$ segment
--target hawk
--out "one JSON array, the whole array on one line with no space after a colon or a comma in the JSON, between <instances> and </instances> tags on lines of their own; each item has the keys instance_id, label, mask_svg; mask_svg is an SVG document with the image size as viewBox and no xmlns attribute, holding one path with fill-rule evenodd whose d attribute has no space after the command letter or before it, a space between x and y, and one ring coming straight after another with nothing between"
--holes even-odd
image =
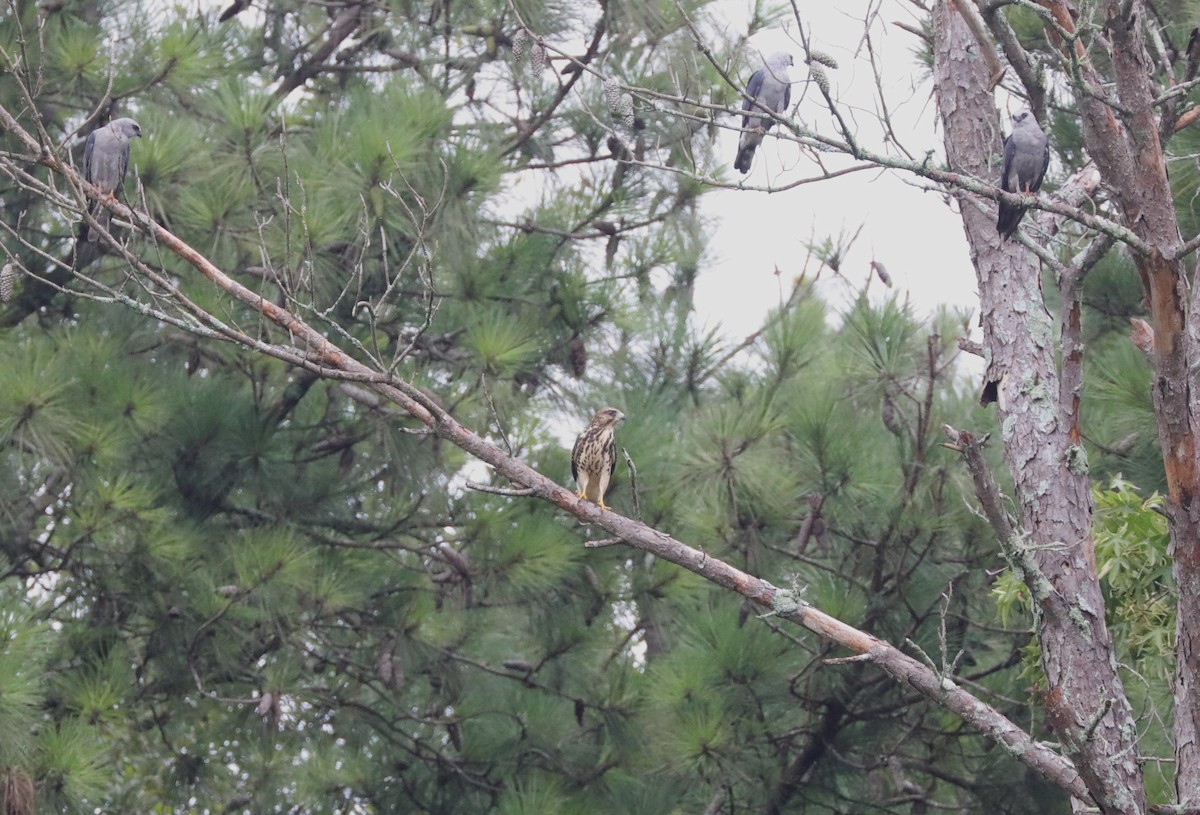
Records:
<instances>
[{"instance_id":1,"label":"hawk","mask_svg":"<svg viewBox=\"0 0 1200 815\"><path fill-rule=\"evenodd\" d=\"M585 429L578 435L572 450L572 474L579 487L577 495L599 505L603 509L609 509L603 500L608 488L610 478L616 467L616 457L614 431L617 424L626 417L615 407L606 407L598 412Z\"/></svg>"},{"instance_id":2,"label":"hawk","mask_svg":"<svg viewBox=\"0 0 1200 815\"><path fill-rule=\"evenodd\" d=\"M1048 166L1049 158L1048 140L1030 111L1021 111L1014 116L1012 133L1004 140L1004 157L1000 188L1009 192L1034 193L1039 189ZM999 205L997 231L1003 241L1011 238L1024 214L1026 207L1010 205L1002 201Z\"/></svg>"},{"instance_id":3,"label":"hawk","mask_svg":"<svg viewBox=\"0 0 1200 815\"><path fill-rule=\"evenodd\" d=\"M86 140L84 151L84 176L86 180L100 188L101 193L114 197L121 187L127 171L130 153L129 138L141 136L141 129L137 122L130 118L119 118L93 131ZM110 214L98 201L92 208L93 218L107 230ZM97 242L100 233L94 228L89 226L86 238L88 242Z\"/></svg>"},{"instance_id":4,"label":"hawk","mask_svg":"<svg viewBox=\"0 0 1200 815\"><path fill-rule=\"evenodd\" d=\"M782 114L790 105L791 89L787 68L794 64L793 56L786 52L776 52L767 58L763 67L752 75L746 90L742 110L748 112L743 117L743 132L740 137L738 153L733 167L743 174L749 173L756 148L762 141L766 132L775 124L775 120L763 113L764 109Z\"/></svg>"}]
</instances>

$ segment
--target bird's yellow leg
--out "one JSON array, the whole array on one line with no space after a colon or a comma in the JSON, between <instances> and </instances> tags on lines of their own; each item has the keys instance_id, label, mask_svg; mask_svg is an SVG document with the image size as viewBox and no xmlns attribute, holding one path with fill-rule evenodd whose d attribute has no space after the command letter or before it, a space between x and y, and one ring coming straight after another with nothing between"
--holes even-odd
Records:
<instances>
[{"instance_id":1,"label":"bird's yellow leg","mask_svg":"<svg viewBox=\"0 0 1200 815\"><path fill-rule=\"evenodd\" d=\"M608 511L609 507L604 503L604 498L608 490L609 482L609 472L605 470L600 473L597 492L597 503L600 508Z\"/></svg>"}]
</instances>

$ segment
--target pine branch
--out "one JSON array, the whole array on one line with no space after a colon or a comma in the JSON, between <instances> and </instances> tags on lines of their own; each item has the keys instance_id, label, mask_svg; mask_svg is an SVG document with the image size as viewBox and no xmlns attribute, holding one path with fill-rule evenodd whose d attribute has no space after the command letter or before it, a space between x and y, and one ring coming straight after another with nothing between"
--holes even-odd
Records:
<instances>
[{"instance_id":1,"label":"pine branch","mask_svg":"<svg viewBox=\"0 0 1200 815\"><path fill-rule=\"evenodd\" d=\"M774 585L642 523L605 510L542 475L460 423L411 383L393 374L375 370L351 356L295 314L242 285L192 247L144 213L108 199L104 206L137 226L163 248L175 254L228 295L282 330L292 341L287 345L275 344L237 331L183 297L176 286L163 289L161 295L181 304L204 328L263 354L303 367L326 379L356 382L396 405L437 435L491 466L505 478L578 519L605 529L634 547L671 562L744 597L773 614L854 652L858 660L871 662L898 683L913 688L954 713L1052 783L1084 802L1090 797L1071 761L1035 740L1005 716L958 685L889 644L836 619L798 597L797 593ZM7 111L0 107L0 124L39 153L39 162L80 190L85 187L76 170L26 132ZM236 588L230 602L202 625L201 631L225 614L249 588ZM144 264L135 263L132 270L141 275L150 273Z\"/></svg>"}]
</instances>

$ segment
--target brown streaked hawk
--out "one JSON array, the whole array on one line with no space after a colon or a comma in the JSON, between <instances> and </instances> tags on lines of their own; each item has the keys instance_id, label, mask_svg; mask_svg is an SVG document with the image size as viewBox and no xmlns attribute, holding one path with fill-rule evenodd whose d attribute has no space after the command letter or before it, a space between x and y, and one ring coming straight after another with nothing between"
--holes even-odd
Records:
<instances>
[{"instance_id":1,"label":"brown streaked hawk","mask_svg":"<svg viewBox=\"0 0 1200 815\"><path fill-rule=\"evenodd\" d=\"M609 509L603 500L608 488L610 478L616 467L616 457L614 431L617 424L626 417L615 407L606 407L598 412L586 428L578 435L572 450L572 474L579 487L577 495L599 505L603 509Z\"/></svg>"}]
</instances>

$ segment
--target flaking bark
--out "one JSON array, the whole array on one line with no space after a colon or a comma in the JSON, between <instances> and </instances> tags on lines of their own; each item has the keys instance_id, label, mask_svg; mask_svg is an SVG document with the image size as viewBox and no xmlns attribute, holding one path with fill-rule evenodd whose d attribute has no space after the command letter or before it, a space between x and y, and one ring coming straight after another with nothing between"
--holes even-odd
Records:
<instances>
[{"instance_id":1,"label":"flaking bark","mask_svg":"<svg viewBox=\"0 0 1200 815\"><path fill-rule=\"evenodd\" d=\"M1103 813L1143 813L1146 809L1141 769L1136 760L1135 723L1118 671L1104 616L1104 603L1095 569L1088 478L1074 424L1074 405L1062 405L1053 324L1042 299L1037 258L1015 243L1000 244L988 215L972 203L960 208L977 275L985 343L989 356L985 389L996 400L1005 457L1014 479L1020 511L1020 534L1005 543L1009 558L1020 568L1032 595L1044 669L1049 687L1045 700L1046 715ZM990 160L1001 152L1000 129L984 61L978 58L973 35L951 2L941 2L935 12L935 79L949 165L955 170L988 179L997 173Z\"/></svg>"},{"instance_id":2,"label":"flaking bark","mask_svg":"<svg viewBox=\"0 0 1200 815\"><path fill-rule=\"evenodd\" d=\"M1191 396L1199 387L1200 338L1187 328L1200 314L1196 293L1189 294L1188 273L1180 256L1183 246L1160 137L1164 129L1151 76L1154 68L1145 43L1144 25L1149 13L1144 2L1108 0L1101 9L1106 37L1095 42L1105 46L1112 68L1121 116L1103 102L1109 90L1082 49L1075 48L1079 80L1089 92L1077 94L1085 143L1120 211L1122 223L1136 234L1146 249L1130 253L1140 275L1150 308L1154 342L1155 373L1152 390L1167 484L1174 575L1178 591L1174 729L1177 804L1186 808L1200 807L1200 621L1200 473L1194 429L1200 424L1200 407ZM1071 10L1060 0L1038 0L1067 32L1075 33Z\"/></svg>"}]
</instances>

